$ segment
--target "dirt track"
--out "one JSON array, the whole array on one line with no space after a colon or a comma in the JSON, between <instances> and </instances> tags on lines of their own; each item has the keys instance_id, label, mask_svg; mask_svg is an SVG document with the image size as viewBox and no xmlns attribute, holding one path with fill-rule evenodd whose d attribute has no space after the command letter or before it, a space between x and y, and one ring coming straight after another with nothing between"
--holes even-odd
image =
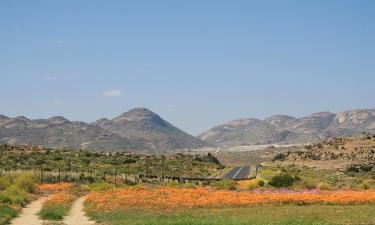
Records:
<instances>
[{"instance_id":1,"label":"dirt track","mask_svg":"<svg viewBox=\"0 0 375 225\"><path fill-rule=\"evenodd\" d=\"M41 209L43 204L49 197L42 197L37 200L33 202L23 209L19 216L12 221L10 225L43 225L50 224L73 225L91 225L96 223L94 221L90 221L88 217L84 215L83 206L86 197L81 197L76 200L73 204L71 210L68 215L64 218L63 222L56 222L56 223L40 220L37 214Z\"/></svg>"}]
</instances>

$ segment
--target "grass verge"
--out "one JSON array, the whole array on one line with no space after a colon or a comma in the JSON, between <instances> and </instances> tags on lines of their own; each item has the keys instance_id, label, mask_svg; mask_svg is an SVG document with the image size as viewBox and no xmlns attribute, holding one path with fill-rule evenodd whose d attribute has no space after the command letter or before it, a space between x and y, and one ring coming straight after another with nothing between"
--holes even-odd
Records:
<instances>
[{"instance_id":1,"label":"grass verge","mask_svg":"<svg viewBox=\"0 0 375 225\"><path fill-rule=\"evenodd\" d=\"M249 207L235 207L208 209L191 209L182 211L162 212L151 211L146 209L142 210L126 210L107 212L91 212L89 211L87 215L98 222L108 222L114 225L136 224L141 225L188 225L192 224L197 225L224 225L228 224L235 225L320 225L342 225L375 224L375 220L373 213L375 209L375 205L357 205L353 206L349 205L340 206L330 205L310 205L306 206L288 205L282 205L278 206L272 205L260 205Z\"/></svg>"},{"instance_id":2,"label":"grass verge","mask_svg":"<svg viewBox=\"0 0 375 225\"><path fill-rule=\"evenodd\" d=\"M70 210L71 206L73 202L77 197L76 195L71 193L65 192L60 192L54 195L53 195L51 199L50 199L44 203L42 208L39 212L38 214L40 218L44 220L59 221L63 219L68 213Z\"/></svg>"}]
</instances>

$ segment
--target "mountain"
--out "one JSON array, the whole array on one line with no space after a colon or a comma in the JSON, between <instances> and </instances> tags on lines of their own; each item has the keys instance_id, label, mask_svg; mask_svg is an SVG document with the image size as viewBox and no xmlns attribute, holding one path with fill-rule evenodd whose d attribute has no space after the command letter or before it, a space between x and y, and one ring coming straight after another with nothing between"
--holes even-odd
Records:
<instances>
[{"instance_id":1,"label":"mountain","mask_svg":"<svg viewBox=\"0 0 375 225\"><path fill-rule=\"evenodd\" d=\"M160 116L145 108L135 108L111 120L105 119L101 119L92 124L120 137L136 143L140 143L147 148L152 149L164 149L172 148L176 149L187 148L191 148L203 145L202 141L182 131L160 117Z\"/></svg>"},{"instance_id":2,"label":"mountain","mask_svg":"<svg viewBox=\"0 0 375 225\"><path fill-rule=\"evenodd\" d=\"M301 143L319 140L337 136L349 136L365 132L375 133L375 109L365 109L361 110L353 110L336 113L326 112L316 113L305 117L299 118L283 115L276 115L263 120L253 119L249 118L234 120L212 128L198 136L203 141L220 146L248 145L278 143Z\"/></svg>"},{"instance_id":3,"label":"mountain","mask_svg":"<svg viewBox=\"0 0 375 225\"><path fill-rule=\"evenodd\" d=\"M202 141L180 130L169 123L156 114L145 108L135 108L111 120L104 118L90 124L78 121L70 121L64 117L58 116L47 119L43 119L31 120L25 117L10 118L0 114L0 143L17 144L28 144L41 145L54 148L74 148L100 150L152 150L190 148L205 144Z\"/></svg>"}]
</instances>

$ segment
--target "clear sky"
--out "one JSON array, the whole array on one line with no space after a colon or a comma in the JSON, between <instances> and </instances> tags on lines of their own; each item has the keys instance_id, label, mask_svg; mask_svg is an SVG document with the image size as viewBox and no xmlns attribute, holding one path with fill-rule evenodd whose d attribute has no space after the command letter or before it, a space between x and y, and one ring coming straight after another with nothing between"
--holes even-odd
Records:
<instances>
[{"instance_id":1,"label":"clear sky","mask_svg":"<svg viewBox=\"0 0 375 225\"><path fill-rule=\"evenodd\" d=\"M265 118L274 114L287 114L295 116L303 116L319 111L329 110L334 112L356 108L375 108L375 1L355 0L267 1L221 1L217 0L159 1L106 1L50 1L2 0L0 5L0 114L11 116L23 115L32 118L47 118L53 115L61 115L73 120L93 121L101 117L112 118L134 107L142 106L149 108L180 128L194 135L222 122L243 117Z\"/></svg>"}]
</instances>

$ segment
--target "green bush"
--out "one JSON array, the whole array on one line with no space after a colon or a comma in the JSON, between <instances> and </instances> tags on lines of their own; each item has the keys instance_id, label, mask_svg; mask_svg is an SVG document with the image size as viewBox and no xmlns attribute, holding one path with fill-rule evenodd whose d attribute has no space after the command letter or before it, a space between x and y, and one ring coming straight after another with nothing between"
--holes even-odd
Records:
<instances>
[{"instance_id":1,"label":"green bush","mask_svg":"<svg viewBox=\"0 0 375 225\"><path fill-rule=\"evenodd\" d=\"M0 191L4 190L10 186L11 186L12 182L10 178L10 176L3 176L5 177L0 177Z\"/></svg>"},{"instance_id":2,"label":"green bush","mask_svg":"<svg viewBox=\"0 0 375 225\"><path fill-rule=\"evenodd\" d=\"M289 187L293 185L294 183L295 182L299 180L299 178L298 178L286 173L281 173L283 174L276 175L272 177L269 183L271 186L279 188L285 187Z\"/></svg>"},{"instance_id":3,"label":"green bush","mask_svg":"<svg viewBox=\"0 0 375 225\"><path fill-rule=\"evenodd\" d=\"M262 188L263 187L264 187L266 183L265 182L264 180L259 180L257 183L258 186Z\"/></svg>"},{"instance_id":4,"label":"green bush","mask_svg":"<svg viewBox=\"0 0 375 225\"><path fill-rule=\"evenodd\" d=\"M359 169L355 166L352 165L346 168L346 172L359 172Z\"/></svg>"},{"instance_id":5,"label":"green bush","mask_svg":"<svg viewBox=\"0 0 375 225\"><path fill-rule=\"evenodd\" d=\"M36 178L31 174L25 173L17 176L14 181L15 185L21 189L29 193L35 193L35 192L37 188L37 183Z\"/></svg>"},{"instance_id":6,"label":"green bush","mask_svg":"<svg viewBox=\"0 0 375 225\"><path fill-rule=\"evenodd\" d=\"M286 159L286 155L282 153L280 153L276 155L273 159L273 161L282 161Z\"/></svg>"},{"instance_id":7,"label":"green bush","mask_svg":"<svg viewBox=\"0 0 375 225\"><path fill-rule=\"evenodd\" d=\"M237 189L237 185L235 181L231 180L221 180L219 181L215 181L211 183L211 187L213 187L217 189L235 190Z\"/></svg>"},{"instance_id":8,"label":"green bush","mask_svg":"<svg viewBox=\"0 0 375 225\"><path fill-rule=\"evenodd\" d=\"M359 169L362 171L368 172L372 170L373 168L373 166L369 165L361 165Z\"/></svg>"},{"instance_id":9,"label":"green bush","mask_svg":"<svg viewBox=\"0 0 375 225\"><path fill-rule=\"evenodd\" d=\"M31 200L28 194L24 190L20 188L15 185L13 185L9 187L4 191L0 193L0 201L4 203L13 204L18 204L23 206L28 202Z\"/></svg>"}]
</instances>

